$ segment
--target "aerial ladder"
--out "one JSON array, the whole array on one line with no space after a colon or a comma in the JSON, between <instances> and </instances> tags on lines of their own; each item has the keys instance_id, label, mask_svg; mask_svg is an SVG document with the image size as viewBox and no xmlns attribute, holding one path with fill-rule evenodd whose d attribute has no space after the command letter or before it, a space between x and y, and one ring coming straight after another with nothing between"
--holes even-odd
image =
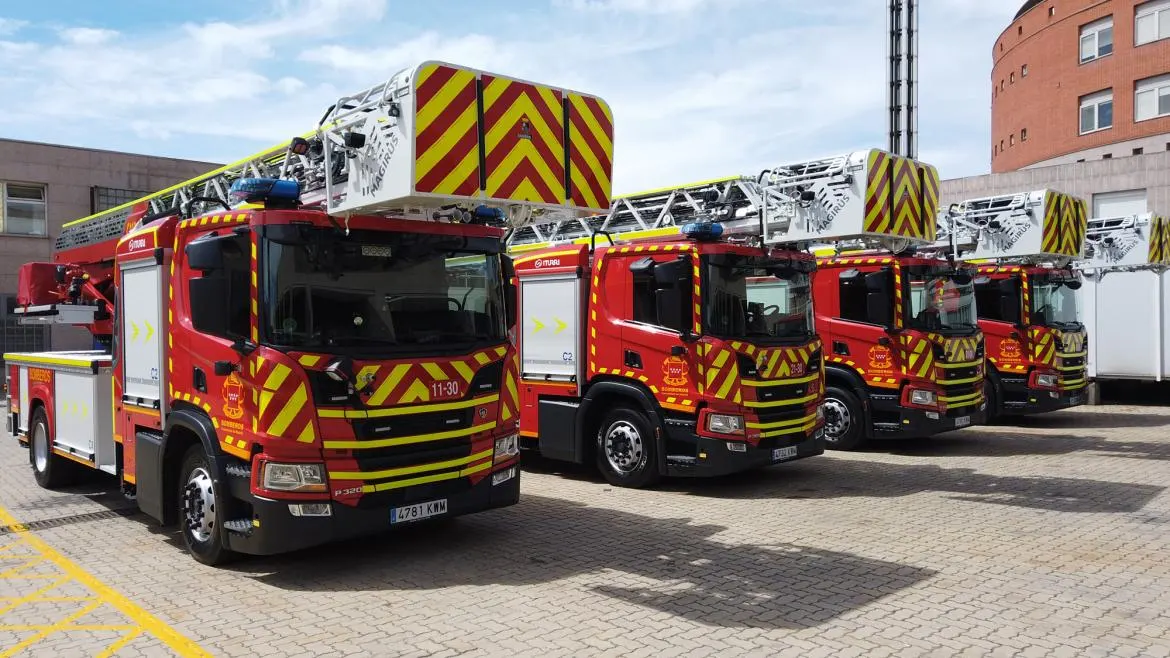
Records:
<instances>
[{"instance_id":1,"label":"aerial ladder","mask_svg":"<svg viewBox=\"0 0 1170 658\"><path fill-rule=\"evenodd\" d=\"M1087 238L1087 201L1056 190L1046 189L974 198L953 205L940 216L936 251L956 260L977 264L978 274L975 285L979 323L987 339L987 371L988 417L1040 413L1085 403L1087 335L1077 309L1077 291L1083 284L1072 264L1085 254Z\"/></svg>"},{"instance_id":2,"label":"aerial ladder","mask_svg":"<svg viewBox=\"0 0 1170 658\"><path fill-rule=\"evenodd\" d=\"M509 330L515 318L510 265L502 244L507 228L593 215L608 206L613 120L604 100L579 92L432 61L402 70L383 83L341 98L326 110L316 128L288 142L107 211L66 224L55 244L54 262L23 265L17 311L22 322L87 326L106 350L6 355L9 432L28 448L34 476L41 487L61 486L81 467L113 474L145 513L163 523L178 522L190 554L202 563L217 564L237 553L269 554L377 531L419 520L477 512L516 503L519 495L517 362Z\"/></svg>"},{"instance_id":3,"label":"aerial ladder","mask_svg":"<svg viewBox=\"0 0 1170 658\"><path fill-rule=\"evenodd\" d=\"M1083 276L1085 285L1080 291L1082 321L1093 340L1088 349L1088 375L1091 380L1130 379L1162 381L1170 374L1166 338L1166 273L1170 268L1170 219L1148 212L1128 216L1091 218L1087 224L1085 256L1074 263L1074 268Z\"/></svg>"}]
</instances>

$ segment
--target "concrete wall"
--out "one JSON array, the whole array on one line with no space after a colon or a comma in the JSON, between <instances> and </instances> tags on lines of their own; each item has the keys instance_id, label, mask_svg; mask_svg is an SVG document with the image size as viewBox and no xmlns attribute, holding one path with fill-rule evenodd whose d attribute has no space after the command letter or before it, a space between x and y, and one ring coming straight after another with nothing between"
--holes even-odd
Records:
<instances>
[{"instance_id":1,"label":"concrete wall","mask_svg":"<svg viewBox=\"0 0 1170 658\"><path fill-rule=\"evenodd\" d=\"M966 199L991 195L1050 188L1082 197L1091 204L1093 195L1106 192L1141 189L1146 189L1148 211L1170 216L1170 150L1151 154L1027 169L958 179L944 180L941 184L941 207Z\"/></svg>"},{"instance_id":2,"label":"concrete wall","mask_svg":"<svg viewBox=\"0 0 1170 658\"><path fill-rule=\"evenodd\" d=\"M0 233L0 294L14 294L17 289L17 270L25 262L51 259L53 241L64 223L89 215L91 211L91 187L96 186L134 190L159 190L220 166L216 164L12 140L0 139L0 181L15 183L31 183L45 185L49 235L44 237L20 236ZM71 327L53 328L52 349L87 349L92 344L88 332Z\"/></svg>"}]
</instances>

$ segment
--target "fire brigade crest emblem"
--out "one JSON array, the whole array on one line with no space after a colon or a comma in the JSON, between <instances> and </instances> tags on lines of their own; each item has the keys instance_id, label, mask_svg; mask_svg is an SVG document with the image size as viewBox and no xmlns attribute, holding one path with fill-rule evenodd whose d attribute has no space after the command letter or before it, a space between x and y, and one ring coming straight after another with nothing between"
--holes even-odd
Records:
<instances>
[{"instance_id":1,"label":"fire brigade crest emblem","mask_svg":"<svg viewBox=\"0 0 1170 658\"><path fill-rule=\"evenodd\" d=\"M671 386L686 386L688 382L687 373L687 362L680 357L676 356L671 356L665 360L662 367L664 384Z\"/></svg>"},{"instance_id":2,"label":"fire brigade crest emblem","mask_svg":"<svg viewBox=\"0 0 1170 658\"><path fill-rule=\"evenodd\" d=\"M869 363L870 367L879 370L887 370L892 369L893 365L892 353L889 348L879 345L875 345L869 349L868 353Z\"/></svg>"},{"instance_id":3,"label":"fire brigade crest emblem","mask_svg":"<svg viewBox=\"0 0 1170 658\"><path fill-rule=\"evenodd\" d=\"M1000 344L1000 349L1001 357L1007 359L1016 359L1020 357L1020 343L1017 341L1008 339L1002 341Z\"/></svg>"},{"instance_id":4,"label":"fire brigade crest emblem","mask_svg":"<svg viewBox=\"0 0 1170 658\"><path fill-rule=\"evenodd\" d=\"M243 416L244 411L242 407L243 396L242 387L242 382L236 373L232 372L224 381L221 389L223 398L223 412L226 417L230 419L237 420Z\"/></svg>"}]
</instances>

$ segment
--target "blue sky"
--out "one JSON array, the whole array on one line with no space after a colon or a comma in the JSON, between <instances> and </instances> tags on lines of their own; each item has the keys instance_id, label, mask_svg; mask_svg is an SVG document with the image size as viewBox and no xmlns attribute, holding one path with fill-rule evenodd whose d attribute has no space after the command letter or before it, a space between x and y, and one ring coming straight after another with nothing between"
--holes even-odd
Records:
<instances>
[{"instance_id":1,"label":"blue sky","mask_svg":"<svg viewBox=\"0 0 1170 658\"><path fill-rule=\"evenodd\" d=\"M239 158L309 129L336 97L368 87L423 59L439 59L597 94L609 102L615 114L615 193L734 174L748 174L778 163L885 145L885 0L531 0L476 2L465 0L203 0L199 3L146 0L67 1L8 3L0 11L0 136L221 162ZM944 179L988 171L991 48L1022 0L922 0L920 158L938 166Z\"/></svg>"}]
</instances>

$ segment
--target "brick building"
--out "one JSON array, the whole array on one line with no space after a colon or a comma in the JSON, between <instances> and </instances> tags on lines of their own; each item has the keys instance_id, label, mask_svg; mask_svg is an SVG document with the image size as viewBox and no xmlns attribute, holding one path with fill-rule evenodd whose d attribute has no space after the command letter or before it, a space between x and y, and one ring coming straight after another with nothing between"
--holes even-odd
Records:
<instances>
[{"instance_id":1,"label":"brick building","mask_svg":"<svg viewBox=\"0 0 1170 658\"><path fill-rule=\"evenodd\" d=\"M1122 157L1170 150L1170 0L1027 0L993 46L991 171L1004 172L1025 168Z\"/></svg>"},{"instance_id":2,"label":"brick building","mask_svg":"<svg viewBox=\"0 0 1170 658\"><path fill-rule=\"evenodd\" d=\"M220 166L215 164L13 140L0 139L0 352L52 349L88 349L92 345L89 333L73 327L57 327L21 326L11 311L15 302L18 268L25 262L51 259L53 242L64 223L110 208Z\"/></svg>"}]
</instances>

